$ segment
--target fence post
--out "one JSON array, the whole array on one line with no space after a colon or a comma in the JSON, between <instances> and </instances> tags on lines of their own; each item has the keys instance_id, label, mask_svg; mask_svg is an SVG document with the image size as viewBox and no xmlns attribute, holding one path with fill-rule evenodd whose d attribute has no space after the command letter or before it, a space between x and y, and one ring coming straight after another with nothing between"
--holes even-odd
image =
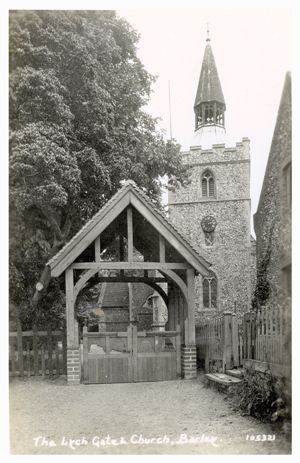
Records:
<instances>
[{"instance_id":1,"label":"fence post","mask_svg":"<svg viewBox=\"0 0 300 463\"><path fill-rule=\"evenodd\" d=\"M26 343L26 364L27 376L30 377L31 375L30 357L30 344L28 340Z\"/></svg>"},{"instance_id":2,"label":"fence post","mask_svg":"<svg viewBox=\"0 0 300 463\"><path fill-rule=\"evenodd\" d=\"M233 365L231 366L238 367L239 365L239 361L238 342L238 327L237 318L236 314L232 314L232 355Z\"/></svg>"},{"instance_id":3,"label":"fence post","mask_svg":"<svg viewBox=\"0 0 300 463\"><path fill-rule=\"evenodd\" d=\"M17 340L18 358L18 362L19 376L23 377L24 376L23 359L23 341L22 332L21 328L20 323L17 323Z\"/></svg>"},{"instance_id":4,"label":"fence post","mask_svg":"<svg viewBox=\"0 0 300 463\"><path fill-rule=\"evenodd\" d=\"M39 357L38 350L38 333L36 325L34 325L33 328L33 349L34 367L34 375L38 376L37 375L39 374L39 370L38 357Z\"/></svg>"},{"instance_id":5,"label":"fence post","mask_svg":"<svg viewBox=\"0 0 300 463\"><path fill-rule=\"evenodd\" d=\"M43 379L46 375L46 371L45 358L45 348L43 343L41 346L41 361L42 375Z\"/></svg>"},{"instance_id":6,"label":"fence post","mask_svg":"<svg viewBox=\"0 0 300 463\"><path fill-rule=\"evenodd\" d=\"M60 374L60 368L59 353L58 346L56 342L55 351L56 368L56 376L57 378Z\"/></svg>"},{"instance_id":7,"label":"fence post","mask_svg":"<svg viewBox=\"0 0 300 463\"><path fill-rule=\"evenodd\" d=\"M14 338L10 338L10 342L9 346L11 358L11 370L12 376L16 376L16 364L15 347Z\"/></svg>"},{"instance_id":8,"label":"fence post","mask_svg":"<svg viewBox=\"0 0 300 463\"><path fill-rule=\"evenodd\" d=\"M48 328L47 332L48 358L48 368L49 376L52 377L53 375L53 370L52 355L53 351L52 346L52 331L51 327L49 328Z\"/></svg>"},{"instance_id":9,"label":"fence post","mask_svg":"<svg viewBox=\"0 0 300 463\"><path fill-rule=\"evenodd\" d=\"M246 312L243 317L243 324L244 350L243 354L244 359L242 360L249 359L250 359L250 332L249 328L250 324L249 316L249 312Z\"/></svg>"},{"instance_id":10,"label":"fence post","mask_svg":"<svg viewBox=\"0 0 300 463\"><path fill-rule=\"evenodd\" d=\"M176 327L177 334L175 338L176 354L177 376L180 377L181 375L181 335L180 326L181 325L177 324Z\"/></svg>"},{"instance_id":11,"label":"fence post","mask_svg":"<svg viewBox=\"0 0 300 463\"><path fill-rule=\"evenodd\" d=\"M232 313L230 312L223 312L224 334L223 355L223 365L222 369L225 374L226 369L230 369L232 366Z\"/></svg>"},{"instance_id":12,"label":"fence post","mask_svg":"<svg viewBox=\"0 0 300 463\"><path fill-rule=\"evenodd\" d=\"M89 350L88 341L88 330L86 325L84 325L83 328L83 381L86 382L88 381L88 348Z\"/></svg>"},{"instance_id":13,"label":"fence post","mask_svg":"<svg viewBox=\"0 0 300 463\"><path fill-rule=\"evenodd\" d=\"M250 330L251 336L251 359L256 359L256 348L255 350L256 344L256 313L252 311L251 310L250 321L250 326L251 326Z\"/></svg>"}]
</instances>

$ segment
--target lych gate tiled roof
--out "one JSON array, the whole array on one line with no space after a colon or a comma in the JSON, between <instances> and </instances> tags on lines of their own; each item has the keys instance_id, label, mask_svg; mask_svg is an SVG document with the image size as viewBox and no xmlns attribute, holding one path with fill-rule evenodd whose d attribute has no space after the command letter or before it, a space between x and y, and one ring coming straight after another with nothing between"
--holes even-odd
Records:
<instances>
[{"instance_id":1,"label":"lych gate tiled roof","mask_svg":"<svg viewBox=\"0 0 300 463\"><path fill-rule=\"evenodd\" d=\"M121 196L125 188L125 184L117 193L108 200L105 204L90 220L85 223L82 227L60 251L48 261L46 265L52 267L53 264L60 259L60 257L64 254L67 249L71 249L73 245L77 242L79 238L91 229L94 224L97 223L100 218L103 214L103 212L113 206Z\"/></svg>"},{"instance_id":2,"label":"lych gate tiled roof","mask_svg":"<svg viewBox=\"0 0 300 463\"><path fill-rule=\"evenodd\" d=\"M225 104L225 102L216 66L210 42L208 42L206 46L203 60L202 65L194 107L198 106L200 103L207 102L216 101Z\"/></svg>"},{"instance_id":3,"label":"lych gate tiled roof","mask_svg":"<svg viewBox=\"0 0 300 463\"><path fill-rule=\"evenodd\" d=\"M125 194L130 191L134 192L138 198L144 202L151 210L164 224L188 250L205 267L209 267L210 265L175 227L165 215L141 189L137 187L134 181L128 179L113 197L86 223L73 237L53 258L48 261L46 265L52 268L75 247L86 234L95 226L110 209L112 209Z\"/></svg>"}]
</instances>

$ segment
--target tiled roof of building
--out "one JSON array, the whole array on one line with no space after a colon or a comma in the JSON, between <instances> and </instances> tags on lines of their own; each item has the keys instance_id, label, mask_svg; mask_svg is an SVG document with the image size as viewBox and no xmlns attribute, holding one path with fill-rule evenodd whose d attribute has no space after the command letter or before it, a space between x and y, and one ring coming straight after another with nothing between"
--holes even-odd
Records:
<instances>
[{"instance_id":1,"label":"tiled roof of building","mask_svg":"<svg viewBox=\"0 0 300 463\"><path fill-rule=\"evenodd\" d=\"M128 283L124 282L120 282L116 283L105 283L105 287L104 292L103 299L101 303L101 308L109 308L118 307L116 308L124 307L128 307L129 303L129 294Z\"/></svg>"},{"instance_id":2,"label":"tiled roof of building","mask_svg":"<svg viewBox=\"0 0 300 463\"><path fill-rule=\"evenodd\" d=\"M198 106L201 103L205 102L216 101L225 105L225 102L216 66L211 46L208 40L205 50L198 86L194 107Z\"/></svg>"}]
</instances>

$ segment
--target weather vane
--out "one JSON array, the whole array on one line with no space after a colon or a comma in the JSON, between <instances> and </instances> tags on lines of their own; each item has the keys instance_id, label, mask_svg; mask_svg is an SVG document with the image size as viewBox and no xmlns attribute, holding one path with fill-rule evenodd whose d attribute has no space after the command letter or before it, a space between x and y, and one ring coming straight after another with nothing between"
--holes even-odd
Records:
<instances>
[{"instance_id":1,"label":"weather vane","mask_svg":"<svg viewBox=\"0 0 300 463\"><path fill-rule=\"evenodd\" d=\"M209 23L208 22L206 23L207 29L207 37L206 41L210 41L209 33L210 35L209 27Z\"/></svg>"}]
</instances>

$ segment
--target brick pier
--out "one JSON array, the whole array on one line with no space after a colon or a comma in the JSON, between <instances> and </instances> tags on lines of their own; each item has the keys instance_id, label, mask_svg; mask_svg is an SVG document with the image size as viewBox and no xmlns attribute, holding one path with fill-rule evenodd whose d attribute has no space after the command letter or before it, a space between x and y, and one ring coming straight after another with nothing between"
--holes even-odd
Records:
<instances>
[{"instance_id":1,"label":"brick pier","mask_svg":"<svg viewBox=\"0 0 300 463\"><path fill-rule=\"evenodd\" d=\"M196 347L195 345L191 345L189 346L182 346L182 370L183 378L186 379L192 379L196 378L197 374L196 353Z\"/></svg>"},{"instance_id":2,"label":"brick pier","mask_svg":"<svg viewBox=\"0 0 300 463\"><path fill-rule=\"evenodd\" d=\"M81 374L81 368L80 353L79 348L69 348L67 351L67 381L69 385L75 385L80 384Z\"/></svg>"}]
</instances>

